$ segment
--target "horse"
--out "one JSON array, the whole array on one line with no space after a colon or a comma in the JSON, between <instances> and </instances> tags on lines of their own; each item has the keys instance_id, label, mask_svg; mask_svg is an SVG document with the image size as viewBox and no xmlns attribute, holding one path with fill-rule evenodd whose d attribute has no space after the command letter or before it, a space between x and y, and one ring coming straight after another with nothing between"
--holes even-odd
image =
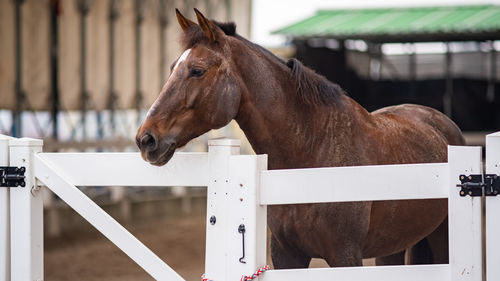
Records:
<instances>
[{"instance_id":1,"label":"horse","mask_svg":"<svg viewBox=\"0 0 500 281\"><path fill-rule=\"evenodd\" d=\"M268 169L279 169L442 162L447 162L447 145L464 145L464 139L458 126L441 112L424 106L408 104L392 106L369 112L347 95L340 86L331 82L295 59L284 61L262 47L238 35L234 23L221 23L207 18L195 8L197 23L187 19L176 9L177 20L182 30L180 42L184 51L173 64L168 79L137 132L136 141L143 159L153 165L162 166L170 160L176 149L208 131L225 126L234 118L257 154L268 154ZM271 257L275 269L307 268L312 258L323 258L331 266L361 266L363 258L375 257L377 265L404 263L407 250L407 263L448 263L447 222L447 199L413 200L277 205L268 207L268 225L271 231Z\"/></svg>"}]
</instances>

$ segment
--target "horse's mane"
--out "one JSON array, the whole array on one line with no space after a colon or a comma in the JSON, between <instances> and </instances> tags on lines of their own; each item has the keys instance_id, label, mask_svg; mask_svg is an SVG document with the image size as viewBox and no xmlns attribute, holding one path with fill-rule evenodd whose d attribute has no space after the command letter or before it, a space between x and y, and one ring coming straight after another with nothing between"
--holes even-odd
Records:
<instances>
[{"instance_id":1,"label":"horse's mane","mask_svg":"<svg viewBox=\"0 0 500 281\"><path fill-rule=\"evenodd\" d=\"M286 62L268 50L242 37L236 33L236 26L233 22L223 23L213 21L226 35L234 37L238 39L250 47L264 53L269 57L278 62L285 65L290 69L290 73L296 85L297 94L304 103L310 105L327 105L334 104L340 96L346 94L339 85L332 82L327 79L313 70L305 66L298 60L294 58ZM191 26L184 34L181 38L181 42L185 49L190 48L197 44L208 41L202 30L196 26Z\"/></svg>"}]
</instances>

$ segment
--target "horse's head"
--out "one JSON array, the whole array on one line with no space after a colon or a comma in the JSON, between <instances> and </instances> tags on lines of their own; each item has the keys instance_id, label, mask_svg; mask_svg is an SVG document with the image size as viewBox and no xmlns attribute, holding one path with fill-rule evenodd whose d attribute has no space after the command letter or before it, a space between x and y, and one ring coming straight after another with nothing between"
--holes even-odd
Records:
<instances>
[{"instance_id":1,"label":"horse's head","mask_svg":"<svg viewBox=\"0 0 500 281\"><path fill-rule=\"evenodd\" d=\"M241 97L239 79L233 74L229 44L230 38L217 24L203 16L199 11L195 9L198 21L198 25L186 18L176 9L178 22L184 32L183 39L185 50L172 66L170 75L159 96L149 110L145 120L138 130L136 137L136 142L144 159L154 165L164 165L172 156L176 148L183 146L192 139L212 129L219 128L229 123L237 114Z\"/></svg>"}]
</instances>

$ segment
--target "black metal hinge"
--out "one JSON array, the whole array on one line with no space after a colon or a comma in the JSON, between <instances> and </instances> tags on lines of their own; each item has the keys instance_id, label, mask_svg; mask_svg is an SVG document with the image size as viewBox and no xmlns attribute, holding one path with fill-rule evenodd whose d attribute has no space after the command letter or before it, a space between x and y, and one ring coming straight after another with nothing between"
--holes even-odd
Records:
<instances>
[{"instance_id":1,"label":"black metal hinge","mask_svg":"<svg viewBox=\"0 0 500 281\"><path fill-rule=\"evenodd\" d=\"M25 182L25 175L24 175L26 170L25 167L13 167L1 166L0 169L0 187L19 187L17 186L25 187L26 183Z\"/></svg>"},{"instance_id":2,"label":"black metal hinge","mask_svg":"<svg viewBox=\"0 0 500 281\"><path fill-rule=\"evenodd\" d=\"M468 195L472 197L483 196L497 196L500 192L500 177L495 174L484 174L486 175L478 174L474 174L470 175L460 175L459 180L460 178L461 183L456 186L461 187L460 196L466 196Z\"/></svg>"}]
</instances>

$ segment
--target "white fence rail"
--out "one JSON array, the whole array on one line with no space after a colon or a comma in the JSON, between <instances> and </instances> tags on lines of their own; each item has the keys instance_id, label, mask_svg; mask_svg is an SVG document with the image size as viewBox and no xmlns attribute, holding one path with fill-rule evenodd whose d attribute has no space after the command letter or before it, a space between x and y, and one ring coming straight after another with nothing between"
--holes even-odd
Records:
<instances>
[{"instance_id":1,"label":"white fence rail","mask_svg":"<svg viewBox=\"0 0 500 281\"><path fill-rule=\"evenodd\" d=\"M415 199L448 198L448 163L434 163L428 164L394 165L321 168L285 170L273 170L261 172L261 204L268 205L285 204L334 202Z\"/></svg>"},{"instance_id":2,"label":"white fence rail","mask_svg":"<svg viewBox=\"0 0 500 281\"><path fill-rule=\"evenodd\" d=\"M265 273L259 280L337 280L360 281L394 280L409 281L417 280L454 281L464 280L485 281L500 280L500 241L500 227L495 215L500 213L500 197L486 197L486 243L482 239L482 201L480 197L459 197L459 174L482 174L481 147L449 147L447 163L282 170L267 171L267 155L239 155L239 141L224 139L209 141L209 153L177 153L165 167L153 167L143 161L137 153L41 153L41 140L11 138L0 135L0 166L26 166L26 187L0 188L0 280L43 280L43 237L42 198L38 186L45 185L100 231L157 280L184 280L179 275L79 190L77 186L207 186L207 213L206 276L215 281L238 281L242 275L250 275L266 262L266 205L281 204L411 199L449 198L449 216L450 264L434 265L274 270ZM487 149L486 172L500 174L500 132L487 137ZM237 227L245 225L245 263L238 262L242 252L242 239ZM486 261L483 260L483 244L486 245ZM487 280L482 276L485 265Z\"/></svg>"}]
</instances>

